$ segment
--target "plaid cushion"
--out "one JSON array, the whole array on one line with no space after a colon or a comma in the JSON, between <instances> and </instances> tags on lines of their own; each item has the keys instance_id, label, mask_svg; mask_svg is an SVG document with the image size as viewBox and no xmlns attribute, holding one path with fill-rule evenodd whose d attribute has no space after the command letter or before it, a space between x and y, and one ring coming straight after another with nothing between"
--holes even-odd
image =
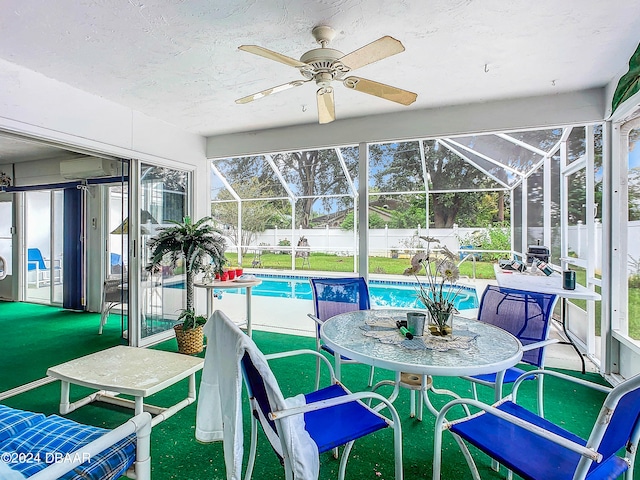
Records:
<instances>
[{"instance_id":1,"label":"plaid cushion","mask_svg":"<svg viewBox=\"0 0 640 480\"><path fill-rule=\"evenodd\" d=\"M19 410L2 405L0 405L0 444L11 437L45 419L45 415L26 411Z\"/></svg>"},{"instance_id":2,"label":"plaid cushion","mask_svg":"<svg viewBox=\"0 0 640 480\"><path fill-rule=\"evenodd\" d=\"M0 453L10 453L13 458L9 465L12 469L21 472L26 478L47 467L48 464L64 461L66 455L89 443L109 431L96 427L84 425L56 415L51 415L35 425L19 433L0 446ZM90 479L103 480L108 480L116 478L123 474L135 459L135 435L131 435L95 456L89 457L87 462L62 477L63 479L84 480ZM22 458L24 461L13 461ZM67 458L72 459L71 455Z\"/></svg>"}]
</instances>

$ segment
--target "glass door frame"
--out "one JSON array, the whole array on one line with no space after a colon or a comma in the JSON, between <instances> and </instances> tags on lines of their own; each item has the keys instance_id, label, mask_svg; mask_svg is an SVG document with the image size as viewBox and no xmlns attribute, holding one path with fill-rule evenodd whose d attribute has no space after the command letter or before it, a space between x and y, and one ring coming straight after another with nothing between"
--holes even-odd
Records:
<instances>
[{"instance_id":1,"label":"glass door frame","mask_svg":"<svg viewBox=\"0 0 640 480\"><path fill-rule=\"evenodd\" d=\"M0 290L0 299L11 301L17 300L17 287L20 268L15 268L20 264L13 260L17 259L16 211L15 207L16 201L16 195L12 193L7 193L0 191L0 203L9 203L11 213L8 228L5 225L7 236L5 236L0 229L0 240L9 240L10 244L9 252L2 257L5 262L3 266L4 274L0 280L3 286ZM6 271L11 267L10 274Z\"/></svg>"},{"instance_id":2,"label":"glass door frame","mask_svg":"<svg viewBox=\"0 0 640 480\"><path fill-rule=\"evenodd\" d=\"M590 240L587 244L587 250L580 258L570 255L569 242L569 210L570 178L577 172L584 171L585 181L585 220L587 235L590 239L595 238L595 166L594 133L596 124L588 124L584 126L585 144L585 155L569 164L568 157L568 136L563 136L560 146L560 160L561 264L562 271L575 267L584 269L586 273L586 287L591 290L595 290L597 286L602 289L602 279L596 277L596 259L602 259L602 244L598 245ZM568 311L575 316L583 311L584 319L573 320L579 330L573 331L571 321L567 321L566 328L573 341L586 356L601 370L603 369L605 352L604 329L601 329L600 344L600 350L597 344L595 324L597 306L602 310L602 301L598 304L592 300L587 300L585 311L568 301ZM607 136L603 127L603 146L607 141ZM599 247L601 251L594 251ZM587 325L582 325L585 320Z\"/></svg>"},{"instance_id":3,"label":"glass door frame","mask_svg":"<svg viewBox=\"0 0 640 480\"><path fill-rule=\"evenodd\" d=\"M607 357L607 372L614 381L637 374L640 369L637 365L640 357L640 347L637 340L632 339L628 334L629 313L628 268L628 208L629 198L628 194L629 142L629 135L632 130L640 129L640 115L636 113L633 118L626 118L611 125L613 139L610 163L611 179L610 195L612 207L611 212L611 227L609 232L611 273L611 292L615 292L611 297L611 315L606 326L609 338Z\"/></svg>"},{"instance_id":4,"label":"glass door frame","mask_svg":"<svg viewBox=\"0 0 640 480\"><path fill-rule=\"evenodd\" d=\"M143 336L143 329L145 301L144 296L148 294L143 287L143 272L146 266L144 256L146 252L142 251L143 244L142 240L142 229L143 221L141 213L143 208L142 201L143 192L141 183L142 165L169 169L184 172L187 176L185 215L193 216L194 208L194 167L189 165L163 164L147 160L132 159L130 163L129 178L129 198L130 204L129 229L129 316L128 328L129 330L129 346L143 347L159 343L174 337L174 329L170 328L159 333ZM185 308L184 300L181 308Z\"/></svg>"},{"instance_id":5,"label":"glass door frame","mask_svg":"<svg viewBox=\"0 0 640 480\"><path fill-rule=\"evenodd\" d=\"M22 199L20 213L22 229L19 242L21 246L19 258L19 269L22 273L21 276L19 300L27 302L38 303L54 306L62 306L63 302L63 258L64 254L63 245L64 201L60 202L60 196L64 194L62 188L46 188L49 186L35 186L19 194ZM49 197L48 202L49 216L48 233L49 263L47 267L48 275L48 300L44 301L36 297L30 298L28 294L29 277L28 266L28 231L29 225L27 207L29 193L46 193ZM56 274L56 266L58 270L58 278Z\"/></svg>"}]
</instances>

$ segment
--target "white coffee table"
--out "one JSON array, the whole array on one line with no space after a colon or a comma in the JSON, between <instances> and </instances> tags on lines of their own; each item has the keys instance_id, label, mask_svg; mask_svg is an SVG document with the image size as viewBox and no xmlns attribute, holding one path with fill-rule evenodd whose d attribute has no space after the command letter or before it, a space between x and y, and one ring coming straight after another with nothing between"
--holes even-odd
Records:
<instances>
[{"instance_id":1,"label":"white coffee table","mask_svg":"<svg viewBox=\"0 0 640 480\"><path fill-rule=\"evenodd\" d=\"M61 380L60 414L65 414L94 401L104 402L134 409L136 415L145 411L155 415L152 421L152 427L183 408L195 402L196 396L195 373L203 368L204 359L165 351L124 346L117 346L112 348L95 353L49 368L46 373L50 377ZM156 393L188 377L189 381L187 397L174 405L167 408L144 404L144 398ZM70 383L100 390L71 404L69 400ZM116 396L124 393L135 397L134 401Z\"/></svg>"}]
</instances>

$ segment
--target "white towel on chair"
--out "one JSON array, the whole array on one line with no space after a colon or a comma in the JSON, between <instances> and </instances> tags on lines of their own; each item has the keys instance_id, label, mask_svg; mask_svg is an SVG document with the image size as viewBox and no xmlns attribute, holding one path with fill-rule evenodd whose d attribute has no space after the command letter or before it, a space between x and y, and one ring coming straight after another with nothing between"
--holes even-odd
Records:
<instances>
[{"instance_id":1,"label":"white towel on chair","mask_svg":"<svg viewBox=\"0 0 640 480\"><path fill-rule=\"evenodd\" d=\"M0 460L0 479L5 480L23 480L26 478L19 472L11 469L5 462Z\"/></svg>"},{"instance_id":2,"label":"white towel on chair","mask_svg":"<svg viewBox=\"0 0 640 480\"><path fill-rule=\"evenodd\" d=\"M279 409L304 404L304 395L285 400L269 367L265 358L251 339L247 336L221 311L215 311L204 327L208 342L198 400L196 424L196 440L210 442L224 439L224 454L228 480L241 480L242 474L243 445L242 400L242 378L240 362L246 351L250 355L266 386L271 392ZM319 460L317 447L305 429L303 415L299 415L282 420L295 479L300 480L310 480L317 479L319 471Z\"/></svg>"}]
</instances>

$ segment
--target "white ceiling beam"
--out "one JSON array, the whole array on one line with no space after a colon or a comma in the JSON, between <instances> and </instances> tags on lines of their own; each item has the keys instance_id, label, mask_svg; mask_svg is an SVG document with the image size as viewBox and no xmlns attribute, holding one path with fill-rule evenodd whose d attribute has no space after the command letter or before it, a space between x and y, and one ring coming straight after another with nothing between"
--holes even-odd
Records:
<instances>
[{"instance_id":1,"label":"white ceiling beam","mask_svg":"<svg viewBox=\"0 0 640 480\"><path fill-rule=\"evenodd\" d=\"M502 131L556 127L561 126L602 121L605 107L603 87L579 91L541 96L427 109L408 109L403 112L337 120L328 124L319 125L315 122L265 130L207 137L207 157L211 159L326 148L358 144L362 142L371 143L413 140Z\"/></svg>"}]
</instances>

